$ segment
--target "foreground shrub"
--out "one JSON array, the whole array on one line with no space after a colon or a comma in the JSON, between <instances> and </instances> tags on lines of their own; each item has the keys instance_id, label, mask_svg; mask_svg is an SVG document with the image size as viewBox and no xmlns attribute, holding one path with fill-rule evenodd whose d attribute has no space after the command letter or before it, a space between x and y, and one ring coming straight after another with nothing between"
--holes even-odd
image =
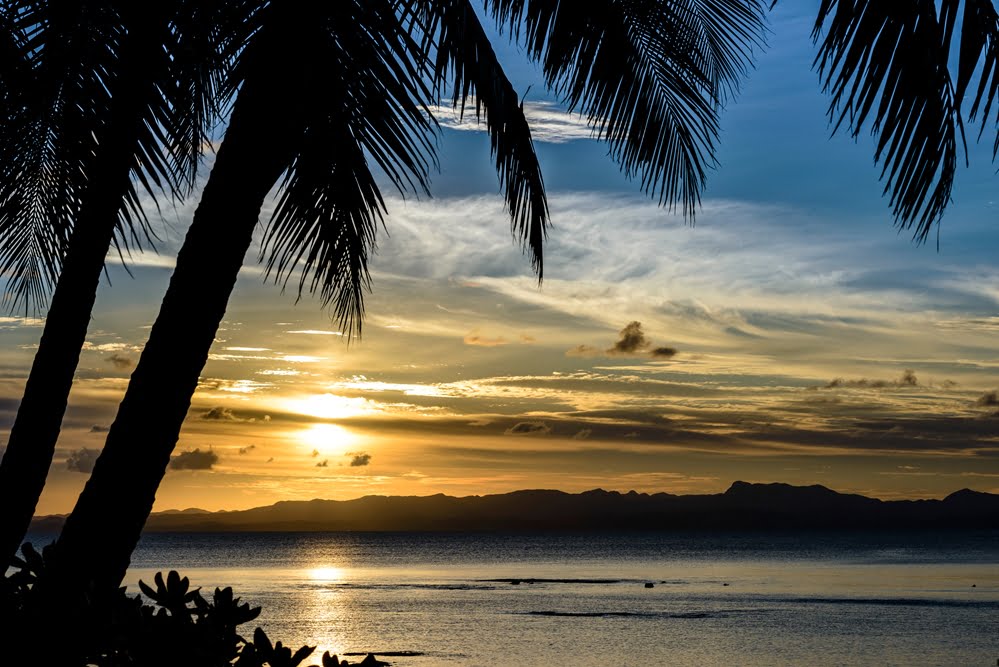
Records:
<instances>
[{"instance_id":1,"label":"foreground shrub","mask_svg":"<svg viewBox=\"0 0 999 667\"><path fill-rule=\"evenodd\" d=\"M21 665L59 664L68 667L299 667L316 649L305 645L294 651L278 642L273 643L259 626L250 641L239 634L238 627L257 618L262 610L235 598L231 588L216 589L209 599L175 571L155 574L152 586L138 582L143 595L129 596L123 586L112 596L89 595L82 599L66 599L58 585L45 577L52 554L49 546L40 553L27 543L22 548L23 558L15 559L13 573L0 579L0 618L4 618L4 639L0 647L0 664ZM341 667L338 658L327 653L322 656L322 667ZM380 664L371 656L361 664Z\"/></svg>"}]
</instances>

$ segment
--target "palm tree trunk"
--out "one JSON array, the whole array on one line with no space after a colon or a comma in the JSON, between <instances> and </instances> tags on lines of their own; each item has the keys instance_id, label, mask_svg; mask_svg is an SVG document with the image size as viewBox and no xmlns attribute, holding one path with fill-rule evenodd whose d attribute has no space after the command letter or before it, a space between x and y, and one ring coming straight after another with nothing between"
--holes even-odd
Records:
<instances>
[{"instance_id":1,"label":"palm tree trunk","mask_svg":"<svg viewBox=\"0 0 999 667\"><path fill-rule=\"evenodd\" d=\"M29 526L49 470L96 297L102 271L126 193L129 189L136 148L143 128L145 107L156 90L140 63L150 63L144 56L154 49L156 34L145 24L126 47L125 65L112 98L109 119L100 144L100 150L78 219L75 223L40 341L0 467L0 571L6 570Z\"/></svg>"},{"instance_id":2,"label":"palm tree trunk","mask_svg":"<svg viewBox=\"0 0 999 667\"><path fill-rule=\"evenodd\" d=\"M104 215L82 216L75 228L45 323L43 332L8 441L0 469L0 568L5 570L27 530L43 488L54 453L74 376L85 340L105 258L112 238L120 199L106 198L112 200Z\"/></svg>"},{"instance_id":3,"label":"palm tree trunk","mask_svg":"<svg viewBox=\"0 0 999 667\"><path fill-rule=\"evenodd\" d=\"M276 67L255 80L246 79L239 94L224 141L186 237L161 308L91 476L57 542L53 583L59 586L89 586L92 592L113 592L123 578L162 479L246 253L265 197L289 164L302 127L294 122L296 104L303 94L285 68Z\"/></svg>"}]
</instances>

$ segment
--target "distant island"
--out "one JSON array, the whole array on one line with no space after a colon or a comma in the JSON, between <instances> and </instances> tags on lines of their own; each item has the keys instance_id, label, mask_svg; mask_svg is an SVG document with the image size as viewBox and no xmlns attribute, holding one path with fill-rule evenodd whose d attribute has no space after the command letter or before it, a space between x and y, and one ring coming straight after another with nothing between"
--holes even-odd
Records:
<instances>
[{"instance_id":1,"label":"distant island","mask_svg":"<svg viewBox=\"0 0 999 667\"><path fill-rule=\"evenodd\" d=\"M527 490L495 495L456 497L440 494L429 496L368 496L352 500L283 501L267 506L237 511L173 510L151 514L145 532L434 531L602 531L739 530L934 529L999 529L999 495L963 489L940 500L905 500L885 501L860 495L839 493L819 485L795 486L779 483L759 484L736 481L725 493L701 495L626 493L598 489L575 494L552 490ZM64 516L35 517L31 528L42 533L60 529Z\"/></svg>"}]
</instances>

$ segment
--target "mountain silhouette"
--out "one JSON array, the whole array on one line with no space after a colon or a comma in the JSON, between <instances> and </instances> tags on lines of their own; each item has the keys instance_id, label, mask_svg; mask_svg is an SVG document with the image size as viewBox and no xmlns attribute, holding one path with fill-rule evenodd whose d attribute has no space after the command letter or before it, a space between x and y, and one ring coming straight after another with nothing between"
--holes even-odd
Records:
<instances>
[{"instance_id":1,"label":"mountain silhouette","mask_svg":"<svg viewBox=\"0 0 999 667\"><path fill-rule=\"evenodd\" d=\"M738 481L722 494L690 495L627 493L597 489L576 494L553 490L527 490L480 496L454 497L441 494L429 496L368 496L353 500L286 501L246 510L210 512L194 510L153 513L144 529L148 532L183 531L436 531L563 530L567 531L674 530L951 529L999 529L999 495L962 489L941 500L903 500L885 501L860 495L839 493L822 486L794 486L781 483L761 484ZM57 530L64 516L36 517L32 528L39 531Z\"/></svg>"}]
</instances>

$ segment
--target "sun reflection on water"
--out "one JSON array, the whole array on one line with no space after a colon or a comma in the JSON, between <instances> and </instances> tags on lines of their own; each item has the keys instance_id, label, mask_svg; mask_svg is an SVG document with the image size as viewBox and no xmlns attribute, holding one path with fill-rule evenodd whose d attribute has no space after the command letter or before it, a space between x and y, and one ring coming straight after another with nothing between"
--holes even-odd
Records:
<instances>
[{"instance_id":1,"label":"sun reflection on water","mask_svg":"<svg viewBox=\"0 0 999 667\"><path fill-rule=\"evenodd\" d=\"M344 568L330 566L314 567L306 571L310 580L317 582L324 582L333 583L343 581L345 573Z\"/></svg>"}]
</instances>

